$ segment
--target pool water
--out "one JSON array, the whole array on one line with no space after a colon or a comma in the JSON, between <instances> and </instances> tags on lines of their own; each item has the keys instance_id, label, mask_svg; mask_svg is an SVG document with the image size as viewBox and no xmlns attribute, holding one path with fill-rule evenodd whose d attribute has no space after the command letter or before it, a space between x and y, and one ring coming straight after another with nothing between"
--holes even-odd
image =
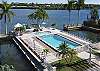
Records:
<instances>
[{"instance_id":1,"label":"pool water","mask_svg":"<svg viewBox=\"0 0 100 71\"><path fill-rule=\"evenodd\" d=\"M70 48L75 48L80 45L68 39L64 38L61 36L53 34L49 34L51 35L45 35L41 36L41 38L44 42L52 47L58 49L56 48L60 46L58 45L61 45L64 41L68 46Z\"/></svg>"}]
</instances>

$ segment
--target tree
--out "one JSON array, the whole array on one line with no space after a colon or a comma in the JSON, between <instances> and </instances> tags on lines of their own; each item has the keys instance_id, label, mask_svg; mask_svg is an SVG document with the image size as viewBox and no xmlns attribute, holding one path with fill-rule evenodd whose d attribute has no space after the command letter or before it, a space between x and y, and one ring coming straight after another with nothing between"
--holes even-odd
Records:
<instances>
[{"instance_id":1,"label":"tree","mask_svg":"<svg viewBox=\"0 0 100 71\"><path fill-rule=\"evenodd\" d=\"M11 9L11 4L7 4L9 3L3 1L2 3L4 4L1 4L1 9L0 16L0 20L4 18L4 23L6 24L5 29L5 34L7 34L7 22L11 22L12 17L15 15L14 12L13 12L9 9Z\"/></svg>"},{"instance_id":2,"label":"tree","mask_svg":"<svg viewBox=\"0 0 100 71\"><path fill-rule=\"evenodd\" d=\"M73 49L69 48L68 45L67 46L65 42L63 43L58 47L59 53L58 53L60 57L61 55L63 59L64 57L64 59L67 63L71 63L74 57L76 57L77 52Z\"/></svg>"},{"instance_id":3,"label":"tree","mask_svg":"<svg viewBox=\"0 0 100 71\"><path fill-rule=\"evenodd\" d=\"M67 8L69 12L69 25L70 23L70 13L74 6L74 3L77 1L73 0L68 0Z\"/></svg>"},{"instance_id":4,"label":"tree","mask_svg":"<svg viewBox=\"0 0 100 71\"><path fill-rule=\"evenodd\" d=\"M95 20L99 19L99 15L98 10L96 7L92 7L90 14L91 14L91 19Z\"/></svg>"},{"instance_id":5,"label":"tree","mask_svg":"<svg viewBox=\"0 0 100 71\"><path fill-rule=\"evenodd\" d=\"M46 58L43 58L43 60L47 58L46 57L49 51L49 49L45 48L44 50L43 48L44 57Z\"/></svg>"},{"instance_id":6,"label":"tree","mask_svg":"<svg viewBox=\"0 0 100 71\"><path fill-rule=\"evenodd\" d=\"M38 23L41 19L42 23L44 20L48 19L48 15L46 11L44 9L40 8L35 11L37 12L33 12L33 13L28 15L28 18L32 20L35 20L33 19L37 20L37 24L40 24Z\"/></svg>"},{"instance_id":7,"label":"tree","mask_svg":"<svg viewBox=\"0 0 100 71\"><path fill-rule=\"evenodd\" d=\"M58 53L60 57L61 55L62 59L63 57L64 59L67 63L67 58L69 54L67 53L69 49L68 44L67 46L65 42L63 43L58 47L59 53Z\"/></svg>"},{"instance_id":8,"label":"tree","mask_svg":"<svg viewBox=\"0 0 100 71\"><path fill-rule=\"evenodd\" d=\"M78 11L78 17L77 24L79 24L79 19L80 13L80 9L84 7L84 1L86 0L78 0L76 3L76 8Z\"/></svg>"},{"instance_id":9,"label":"tree","mask_svg":"<svg viewBox=\"0 0 100 71\"><path fill-rule=\"evenodd\" d=\"M76 57L77 53L75 50L70 48L68 51L69 55L69 62L71 63L74 57Z\"/></svg>"},{"instance_id":10,"label":"tree","mask_svg":"<svg viewBox=\"0 0 100 71\"><path fill-rule=\"evenodd\" d=\"M47 55L49 51L49 49L43 49L44 54Z\"/></svg>"}]
</instances>

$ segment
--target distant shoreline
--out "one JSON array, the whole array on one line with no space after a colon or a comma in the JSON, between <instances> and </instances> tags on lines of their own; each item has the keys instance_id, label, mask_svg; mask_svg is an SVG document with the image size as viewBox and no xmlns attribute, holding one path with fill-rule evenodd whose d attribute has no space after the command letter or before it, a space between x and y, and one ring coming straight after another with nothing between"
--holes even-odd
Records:
<instances>
[{"instance_id":1,"label":"distant shoreline","mask_svg":"<svg viewBox=\"0 0 100 71\"><path fill-rule=\"evenodd\" d=\"M10 9L37 9L39 8L27 7L13 7ZM53 8L43 8L46 10L69 10L65 8L55 8L57 9ZM85 8L83 9L79 9L82 10L89 10L91 8ZM76 9L70 9L73 10L78 10ZM99 9L100 9L100 8L99 7Z\"/></svg>"},{"instance_id":2,"label":"distant shoreline","mask_svg":"<svg viewBox=\"0 0 100 71\"><path fill-rule=\"evenodd\" d=\"M41 7L47 10L67 10L67 8L68 4L40 4L28 3L30 4L26 3L11 3L12 7L12 9L36 9ZM81 10L94 8L92 7L94 6L99 9L100 9L100 4L84 4L84 7L81 8ZM72 11L73 10L77 10L77 7L73 7ZM0 5L2 5L1 3Z\"/></svg>"}]
</instances>

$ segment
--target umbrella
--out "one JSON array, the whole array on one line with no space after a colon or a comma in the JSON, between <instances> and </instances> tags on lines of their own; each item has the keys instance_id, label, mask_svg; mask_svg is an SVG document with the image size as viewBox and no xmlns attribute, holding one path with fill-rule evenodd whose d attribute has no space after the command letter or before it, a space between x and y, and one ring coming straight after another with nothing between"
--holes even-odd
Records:
<instances>
[{"instance_id":1,"label":"umbrella","mask_svg":"<svg viewBox=\"0 0 100 71\"><path fill-rule=\"evenodd\" d=\"M23 26L19 23L17 23L14 27L16 28L21 27Z\"/></svg>"}]
</instances>

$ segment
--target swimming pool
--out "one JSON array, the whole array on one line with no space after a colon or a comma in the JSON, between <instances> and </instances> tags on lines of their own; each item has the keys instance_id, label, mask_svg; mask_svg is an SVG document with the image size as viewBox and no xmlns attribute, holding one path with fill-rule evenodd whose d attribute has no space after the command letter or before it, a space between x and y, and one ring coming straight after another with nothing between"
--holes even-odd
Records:
<instances>
[{"instance_id":1,"label":"swimming pool","mask_svg":"<svg viewBox=\"0 0 100 71\"><path fill-rule=\"evenodd\" d=\"M58 46L64 42L68 45L68 47L72 48L76 48L76 47L81 45L77 43L63 37L56 34L52 34L48 35L44 35L39 37L42 39L43 43L44 42L50 46L56 49L58 48L56 47L60 47Z\"/></svg>"}]
</instances>

